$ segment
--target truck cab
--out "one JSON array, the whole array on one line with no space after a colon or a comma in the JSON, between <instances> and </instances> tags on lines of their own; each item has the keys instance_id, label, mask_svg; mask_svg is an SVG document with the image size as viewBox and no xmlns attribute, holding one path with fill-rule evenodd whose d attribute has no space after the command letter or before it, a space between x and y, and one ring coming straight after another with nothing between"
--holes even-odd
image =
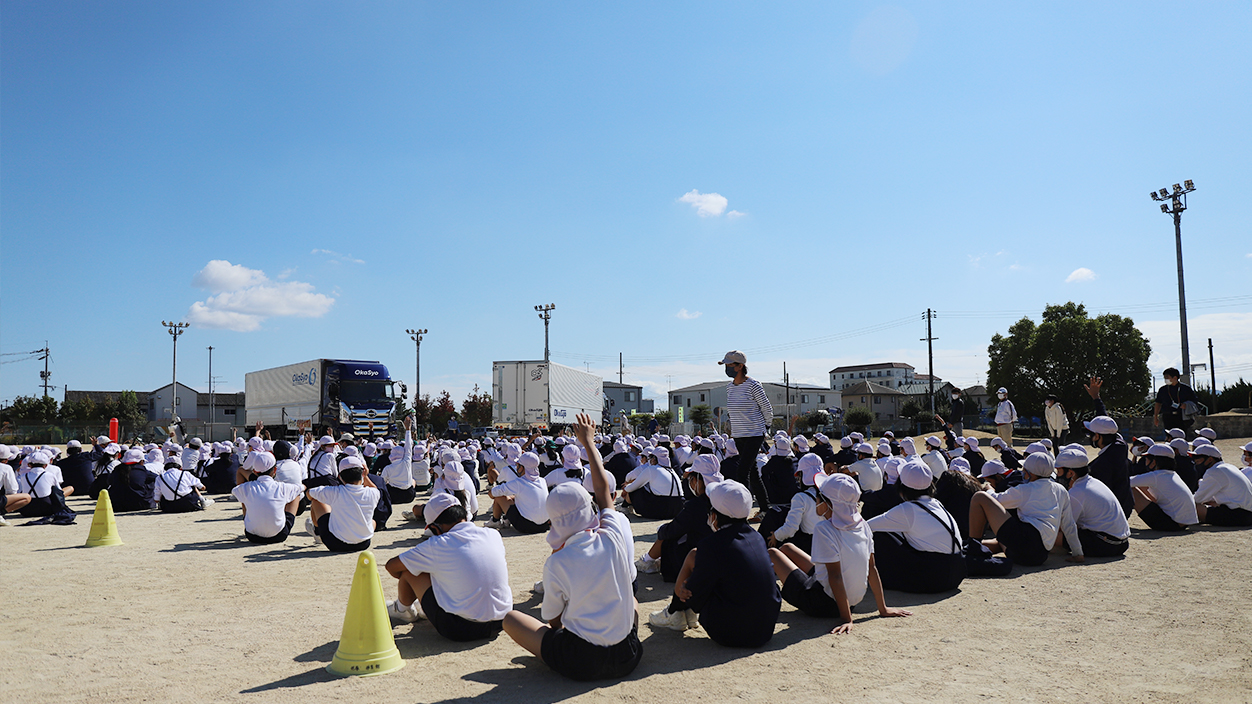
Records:
<instances>
[{"instance_id":1,"label":"truck cab","mask_svg":"<svg viewBox=\"0 0 1252 704\"><path fill-rule=\"evenodd\" d=\"M379 363L347 360L333 360L327 366L323 377L325 385L323 416L327 425L339 433L350 432L359 437L380 438L389 434L393 424L396 399L393 383L385 366Z\"/></svg>"}]
</instances>

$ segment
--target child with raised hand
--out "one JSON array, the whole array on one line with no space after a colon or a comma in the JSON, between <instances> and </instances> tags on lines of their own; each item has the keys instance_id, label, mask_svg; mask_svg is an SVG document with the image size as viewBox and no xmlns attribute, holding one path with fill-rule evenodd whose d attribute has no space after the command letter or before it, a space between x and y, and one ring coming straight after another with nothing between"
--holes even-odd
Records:
<instances>
[{"instance_id":1,"label":"child with raised hand","mask_svg":"<svg viewBox=\"0 0 1252 704\"><path fill-rule=\"evenodd\" d=\"M609 476L593 443L594 425L588 416L579 413L575 426L576 435L588 454L595 496L590 495L579 483L567 482L554 487L546 502L552 528L546 539L553 550L544 566L542 614L547 624L516 610L505 615L503 628L516 642L554 670L572 679L585 681L624 677L634 670L642 657L642 646L637 637L637 604L632 591L636 573L633 563L633 538L629 520L613 508Z\"/></svg>"},{"instance_id":2,"label":"child with raised hand","mask_svg":"<svg viewBox=\"0 0 1252 704\"><path fill-rule=\"evenodd\" d=\"M783 584L782 598L810 616L821 617L837 616L842 620L830 633L835 634L849 633L852 628L852 606L863 600L867 587L873 593L880 615L884 617L908 617L912 611L889 608L886 604L881 581L874 562L872 531L856 509L861 492L858 483L848 475L837 473L815 477L819 495L818 513L824 518L815 528L812 558L790 544L769 551L776 575Z\"/></svg>"}]
</instances>

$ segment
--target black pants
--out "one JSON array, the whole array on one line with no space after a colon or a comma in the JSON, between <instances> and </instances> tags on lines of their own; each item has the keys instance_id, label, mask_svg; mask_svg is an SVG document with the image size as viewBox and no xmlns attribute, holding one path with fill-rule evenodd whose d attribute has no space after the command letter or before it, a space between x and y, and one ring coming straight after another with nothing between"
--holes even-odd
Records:
<instances>
[{"instance_id":1,"label":"black pants","mask_svg":"<svg viewBox=\"0 0 1252 704\"><path fill-rule=\"evenodd\" d=\"M1088 557L1115 557L1123 555L1127 550L1129 543L1128 539L1119 540L1104 534L1079 527L1078 532L1084 555ZM1063 542L1068 548L1068 540L1063 538Z\"/></svg>"},{"instance_id":2,"label":"black pants","mask_svg":"<svg viewBox=\"0 0 1252 704\"><path fill-rule=\"evenodd\" d=\"M768 507L769 503L765 488L760 478L756 463L757 455L764 441L764 436L752 436L750 437L734 438L739 460L739 476L747 479L746 483L760 510Z\"/></svg>"},{"instance_id":3,"label":"black pants","mask_svg":"<svg viewBox=\"0 0 1252 704\"><path fill-rule=\"evenodd\" d=\"M875 563L884 588L911 593L929 594L950 591L957 588L967 575L966 561L963 553L947 554L922 551L912 547L901 535L883 532L874 534Z\"/></svg>"}]
</instances>

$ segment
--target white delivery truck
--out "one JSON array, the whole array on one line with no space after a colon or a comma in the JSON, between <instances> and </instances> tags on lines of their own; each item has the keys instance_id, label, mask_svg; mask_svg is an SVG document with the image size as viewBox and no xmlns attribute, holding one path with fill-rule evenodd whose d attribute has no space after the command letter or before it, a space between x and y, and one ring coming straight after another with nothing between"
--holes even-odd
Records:
<instances>
[{"instance_id":1,"label":"white delivery truck","mask_svg":"<svg viewBox=\"0 0 1252 704\"><path fill-rule=\"evenodd\" d=\"M333 430L336 436L345 431L353 431L358 437L379 438L394 433L396 396L387 368L377 361L318 359L305 362L252 372L245 374L246 422L250 426L260 421L270 428L285 427L288 438L297 436L297 421L309 421L316 435L322 428Z\"/></svg>"},{"instance_id":2,"label":"white delivery truck","mask_svg":"<svg viewBox=\"0 0 1252 704\"><path fill-rule=\"evenodd\" d=\"M534 428L547 429L556 424L572 424L579 413L587 413L597 424L601 420L604 406L603 379L599 376L558 364L539 361L493 361L492 395L493 405L493 426L499 429L526 430Z\"/></svg>"}]
</instances>

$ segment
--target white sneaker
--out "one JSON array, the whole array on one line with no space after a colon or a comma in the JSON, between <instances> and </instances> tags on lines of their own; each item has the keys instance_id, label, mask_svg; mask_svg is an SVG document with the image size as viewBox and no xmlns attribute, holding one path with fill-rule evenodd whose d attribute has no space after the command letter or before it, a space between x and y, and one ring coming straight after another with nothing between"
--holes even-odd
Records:
<instances>
[{"instance_id":1,"label":"white sneaker","mask_svg":"<svg viewBox=\"0 0 1252 704\"><path fill-rule=\"evenodd\" d=\"M7 527L13 525L3 517L0 517L0 527Z\"/></svg>"},{"instance_id":2,"label":"white sneaker","mask_svg":"<svg viewBox=\"0 0 1252 704\"><path fill-rule=\"evenodd\" d=\"M405 623L412 623L420 619L421 617L414 607L415 605L409 607L405 607L397 600L388 601L387 612L390 618Z\"/></svg>"},{"instance_id":3,"label":"white sneaker","mask_svg":"<svg viewBox=\"0 0 1252 704\"><path fill-rule=\"evenodd\" d=\"M659 560L653 559L649 559L647 555L646 555L636 560L635 565L638 572L644 574L654 574L659 573L660 569L659 564Z\"/></svg>"},{"instance_id":4,"label":"white sneaker","mask_svg":"<svg viewBox=\"0 0 1252 704\"><path fill-rule=\"evenodd\" d=\"M667 608L652 613L649 617L648 621L651 626L655 628L663 628L681 632L689 629L688 620L684 612L669 612Z\"/></svg>"},{"instance_id":5,"label":"white sneaker","mask_svg":"<svg viewBox=\"0 0 1252 704\"><path fill-rule=\"evenodd\" d=\"M306 518L305 528L309 535L313 537L314 545L320 545L324 543L321 537L315 533L315 525L311 518Z\"/></svg>"},{"instance_id":6,"label":"white sneaker","mask_svg":"<svg viewBox=\"0 0 1252 704\"><path fill-rule=\"evenodd\" d=\"M501 529L506 527L506 522L502 519L497 518L493 518L484 523L484 527L487 528Z\"/></svg>"},{"instance_id":7,"label":"white sneaker","mask_svg":"<svg viewBox=\"0 0 1252 704\"><path fill-rule=\"evenodd\" d=\"M417 521L418 519L412 510L406 510L402 512L402 516L405 520L410 521Z\"/></svg>"},{"instance_id":8,"label":"white sneaker","mask_svg":"<svg viewBox=\"0 0 1252 704\"><path fill-rule=\"evenodd\" d=\"M694 629L699 628L699 617L697 613L690 609L686 609L683 613L686 619L687 625L689 629Z\"/></svg>"},{"instance_id":9,"label":"white sneaker","mask_svg":"<svg viewBox=\"0 0 1252 704\"><path fill-rule=\"evenodd\" d=\"M204 508L207 508L215 503L214 499L208 498L203 498L203 504Z\"/></svg>"},{"instance_id":10,"label":"white sneaker","mask_svg":"<svg viewBox=\"0 0 1252 704\"><path fill-rule=\"evenodd\" d=\"M539 595L544 595L544 588L543 581L539 580L533 584L532 588L532 592Z\"/></svg>"}]
</instances>

